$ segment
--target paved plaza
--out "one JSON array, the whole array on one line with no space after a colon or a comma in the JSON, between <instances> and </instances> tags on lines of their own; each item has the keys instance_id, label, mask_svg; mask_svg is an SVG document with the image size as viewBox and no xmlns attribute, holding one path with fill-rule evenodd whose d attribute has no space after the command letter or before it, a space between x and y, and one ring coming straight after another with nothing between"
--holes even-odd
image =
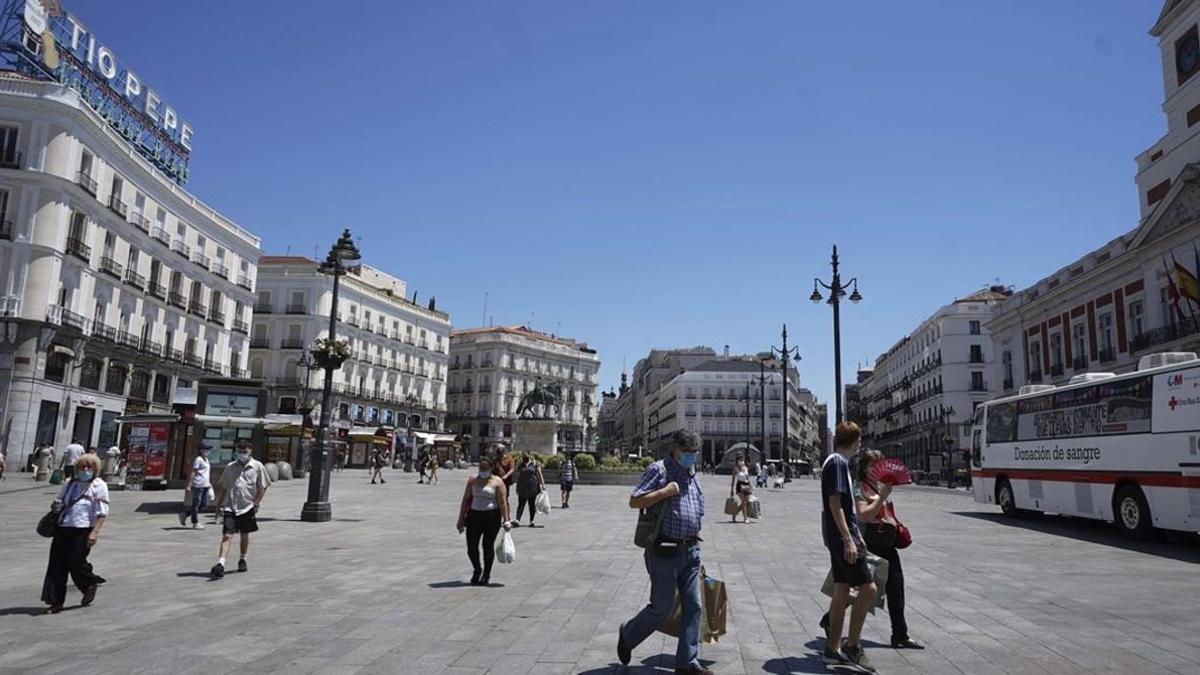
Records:
<instances>
[{"instance_id":1,"label":"paved plaza","mask_svg":"<svg viewBox=\"0 0 1200 675\"><path fill-rule=\"evenodd\" d=\"M92 608L78 608L79 594L72 586L65 613L43 616L39 593L49 543L32 531L53 490L14 473L0 488L0 672L97 673L600 673L621 672L615 656L616 627L645 604L649 589L639 550L631 544L634 516L625 504L629 488L580 486L570 509L539 518L539 529L516 529L517 562L495 568L492 588L471 588L462 537L453 528L465 472L445 472L440 487L417 485L413 476L392 472L386 485L368 485L365 471L348 471L333 478L334 522L318 525L298 521L306 483L280 481L267 495L249 558L250 572L210 581L220 529L182 530L174 514L180 492L113 492L113 514L92 557L98 573L108 578ZM1195 673L1200 662L1200 635L1194 617L1200 547L1194 540L1130 544L1101 524L1045 518L1008 521L960 491L911 487L897 491L897 509L914 531L915 545L904 553L911 631L929 650L897 652L883 646L890 635L885 611L867 620L865 643L880 673ZM717 673L821 673L817 622L827 601L818 591L829 562L819 537L817 484L806 479L762 494L764 519L759 523L730 525L720 513L729 477L705 477L709 515L705 522L703 554L708 573L726 581L731 604L727 635L700 655ZM635 651L628 673L672 672L675 640L657 634Z\"/></svg>"}]
</instances>

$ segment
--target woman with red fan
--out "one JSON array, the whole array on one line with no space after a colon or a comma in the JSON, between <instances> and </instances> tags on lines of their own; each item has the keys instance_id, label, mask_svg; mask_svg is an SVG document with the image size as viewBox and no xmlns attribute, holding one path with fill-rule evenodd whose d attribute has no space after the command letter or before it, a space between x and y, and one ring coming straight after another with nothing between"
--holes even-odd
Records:
<instances>
[{"instance_id":1,"label":"woman with red fan","mask_svg":"<svg viewBox=\"0 0 1200 675\"><path fill-rule=\"evenodd\" d=\"M886 595L892 630L891 644L894 648L919 649L925 648L910 638L905 617L904 580L898 549L898 535L902 526L895 516L895 511L890 499L893 485L911 482L911 473L899 460L887 460L878 450L866 450L857 458L856 480L853 490L860 527L868 549L871 553L888 561L888 579L886 585Z\"/></svg>"}]
</instances>

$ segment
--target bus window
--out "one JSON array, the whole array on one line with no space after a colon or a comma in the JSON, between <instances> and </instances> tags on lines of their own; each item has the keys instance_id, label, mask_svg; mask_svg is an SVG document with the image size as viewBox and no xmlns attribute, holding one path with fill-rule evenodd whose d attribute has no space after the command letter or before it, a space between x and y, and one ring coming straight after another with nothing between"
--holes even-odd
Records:
<instances>
[{"instance_id":1,"label":"bus window","mask_svg":"<svg viewBox=\"0 0 1200 675\"><path fill-rule=\"evenodd\" d=\"M971 456L972 465L976 468L981 468L982 432L980 429L975 429L973 433Z\"/></svg>"}]
</instances>

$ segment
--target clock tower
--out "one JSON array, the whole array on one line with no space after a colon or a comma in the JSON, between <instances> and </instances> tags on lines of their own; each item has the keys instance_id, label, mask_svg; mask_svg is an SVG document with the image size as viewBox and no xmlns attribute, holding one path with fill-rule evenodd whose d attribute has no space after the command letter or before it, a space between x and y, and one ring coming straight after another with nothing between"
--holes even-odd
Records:
<instances>
[{"instance_id":1,"label":"clock tower","mask_svg":"<svg viewBox=\"0 0 1200 675\"><path fill-rule=\"evenodd\" d=\"M1167 133L1149 148L1136 157L1141 220L1150 215L1186 165L1200 161L1200 0L1165 0L1158 18L1149 33L1159 41L1161 57L1164 94L1163 111L1167 118Z\"/></svg>"}]
</instances>

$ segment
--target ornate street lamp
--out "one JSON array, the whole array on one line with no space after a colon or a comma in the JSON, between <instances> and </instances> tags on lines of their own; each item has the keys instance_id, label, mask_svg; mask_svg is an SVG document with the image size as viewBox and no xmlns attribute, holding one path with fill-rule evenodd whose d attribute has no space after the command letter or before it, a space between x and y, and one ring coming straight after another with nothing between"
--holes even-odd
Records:
<instances>
[{"instance_id":1,"label":"ornate street lamp","mask_svg":"<svg viewBox=\"0 0 1200 675\"><path fill-rule=\"evenodd\" d=\"M309 387L311 379L311 372L318 367L315 361L311 358L309 353L304 351L297 365L298 372L302 369L304 373L301 383L299 401L297 408L302 417L300 437L297 445L294 469L297 478L303 477L305 470L305 443L307 432L312 426L311 414L314 408L314 404L309 398Z\"/></svg>"},{"instance_id":2,"label":"ornate street lamp","mask_svg":"<svg viewBox=\"0 0 1200 675\"><path fill-rule=\"evenodd\" d=\"M790 456L790 438L788 396L788 359L792 358L797 364L801 359L798 350L798 346L788 348L788 337L785 323L782 330L782 347L769 347L771 355L780 360L783 377L783 395L782 399L783 409L782 417L783 425L783 444L781 458L783 462L783 468L785 482L790 482L791 475Z\"/></svg>"},{"instance_id":3,"label":"ornate street lamp","mask_svg":"<svg viewBox=\"0 0 1200 675\"><path fill-rule=\"evenodd\" d=\"M308 496L301 513L301 520L309 522L328 522L332 517L329 495L331 460L331 449L329 439L331 420L333 374L341 365L345 357L335 352L337 312L340 278L350 270L347 264L359 260L361 256L351 237L349 229L345 229L342 235L331 249L325 261L320 264L319 272L333 276L333 282L328 332L326 343L327 350L323 352L314 351L312 355L317 364L325 370L320 420L316 440L311 455Z\"/></svg>"},{"instance_id":4,"label":"ornate street lamp","mask_svg":"<svg viewBox=\"0 0 1200 675\"><path fill-rule=\"evenodd\" d=\"M818 278L814 278L814 288L809 300L815 303L819 303L824 299L818 287L826 288L830 293L828 303L833 307L835 376L835 391L836 411L835 424L843 421L842 386L840 352L840 300L846 293L847 288L852 288L852 292L847 299L856 304L863 299L857 288L857 278L843 284L840 274L837 248L835 244L832 254L831 263L833 275L830 283L826 283Z\"/></svg>"}]
</instances>

